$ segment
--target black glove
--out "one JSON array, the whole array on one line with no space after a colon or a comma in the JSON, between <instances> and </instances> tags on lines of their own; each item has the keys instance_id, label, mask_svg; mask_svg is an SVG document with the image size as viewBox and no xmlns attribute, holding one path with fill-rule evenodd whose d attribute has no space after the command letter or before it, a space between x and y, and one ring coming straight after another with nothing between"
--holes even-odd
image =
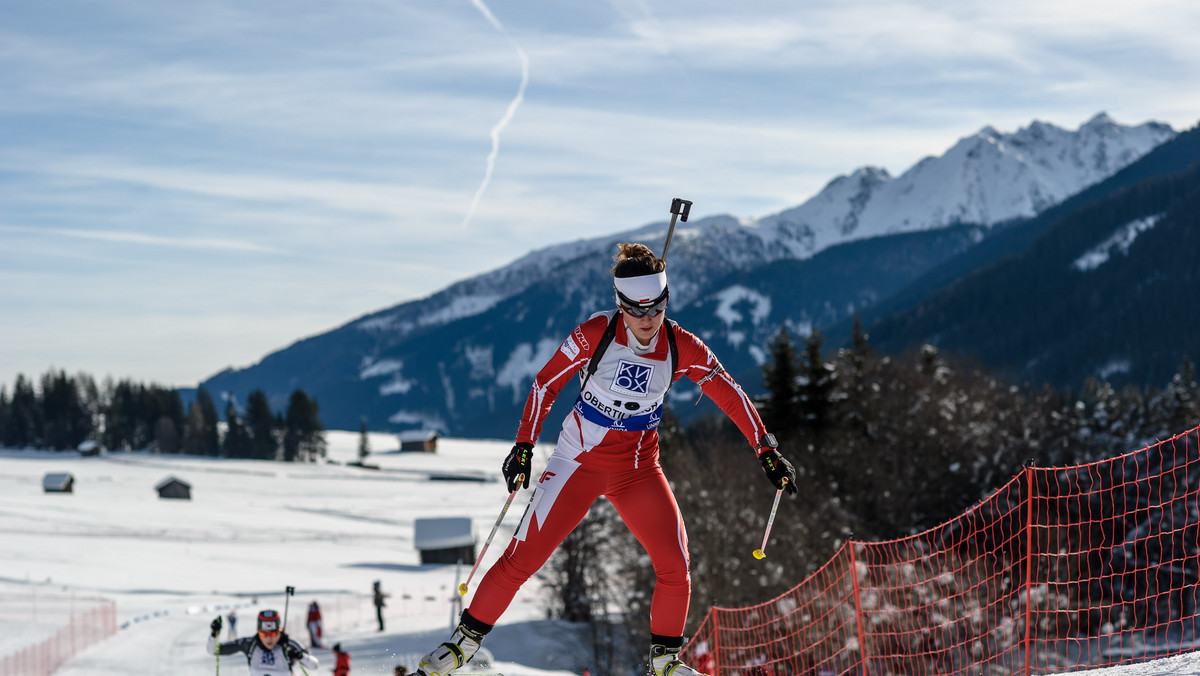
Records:
<instances>
[{"instance_id":1,"label":"black glove","mask_svg":"<svg viewBox=\"0 0 1200 676\"><path fill-rule=\"evenodd\" d=\"M792 465L773 448L763 448L760 457L761 463L768 478L778 491L786 488L788 494L794 494L798 491L795 486L796 480L796 473Z\"/></svg>"},{"instance_id":2,"label":"black glove","mask_svg":"<svg viewBox=\"0 0 1200 676\"><path fill-rule=\"evenodd\" d=\"M212 622L210 626L211 627L212 635L214 637L218 636L221 630L222 626L222 616L217 616Z\"/></svg>"},{"instance_id":3,"label":"black glove","mask_svg":"<svg viewBox=\"0 0 1200 676\"><path fill-rule=\"evenodd\" d=\"M297 661L303 656L303 651L299 648L289 643L285 649L286 658L291 662Z\"/></svg>"},{"instance_id":4,"label":"black glove","mask_svg":"<svg viewBox=\"0 0 1200 676\"><path fill-rule=\"evenodd\" d=\"M503 463L502 471L507 487L510 492L517 490L518 485L528 489L532 466L532 453L533 445L525 442L520 442L515 444Z\"/></svg>"}]
</instances>

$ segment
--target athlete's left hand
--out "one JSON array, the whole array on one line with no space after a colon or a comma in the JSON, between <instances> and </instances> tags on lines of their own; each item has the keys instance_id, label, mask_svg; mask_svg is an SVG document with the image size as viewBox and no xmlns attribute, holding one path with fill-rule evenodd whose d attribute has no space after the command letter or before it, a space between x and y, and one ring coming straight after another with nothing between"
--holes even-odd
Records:
<instances>
[{"instance_id":1,"label":"athlete's left hand","mask_svg":"<svg viewBox=\"0 0 1200 676\"><path fill-rule=\"evenodd\" d=\"M288 645L285 650L287 658L291 661L296 661L300 659L303 655L303 651L296 647L292 645Z\"/></svg>"},{"instance_id":2,"label":"athlete's left hand","mask_svg":"<svg viewBox=\"0 0 1200 676\"><path fill-rule=\"evenodd\" d=\"M796 480L796 472L792 465L773 448L765 448L759 457L767 477L778 490L787 490L789 494L794 494L798 491L795 486Z\"/></svg>"}]
</instances>

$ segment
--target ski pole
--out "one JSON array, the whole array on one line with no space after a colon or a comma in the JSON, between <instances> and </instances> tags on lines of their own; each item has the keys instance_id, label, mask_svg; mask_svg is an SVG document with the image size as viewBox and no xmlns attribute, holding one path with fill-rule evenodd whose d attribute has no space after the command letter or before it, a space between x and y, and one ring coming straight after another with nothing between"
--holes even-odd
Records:
<instances>
[{"instance_id":1,"label":"ski pole","mask_svg":"<svg viewBox=\"0 0 1200 676\"><path fill-rule=\"evenodd\" d=\"M294 595L294 586L285 586L285 611L282 623L281 632L285 631L286 627L289 601L291 596Z\"/></svg>"},{"instance_id":2,"label":"ski pole","mask_svg":"<svg viewBox=\"0 0 1200 676\"><path fill-rule=\"evenodd\" d=\"M782 494L787 483L787 479L783 479L782 483L784 487L777 490L767 524L762 544L760 548L753 551L753 556L757 559L762 559L766 557L765 550L767 542L776 514Z\"/></svg>"},{"instance_id":3,"label":"ski pole","mask_svg":"<svg viewBox=\"0 0 1200 676\"><path fill-rule=\"evenodd\" d=\"M519 490L519 486L524 480L524 473L517 476L516 482L518 488L513 490L508 497L494 525L467 578L458 588L460 596L465 596L468 591L470 582L481 562L505 515Z\"/></svg>"},{"instance_id":4,"label":"ski pole","mask_svg":"<svg viewBox=\"0 0 1200 676\"><path fill-rule=\"evenodd\" d=\"M678 198L674 198L670 208L672 216L663 249L661 259L665 260L672 237L677 216L683 222L687 222L692 202Z\"/></svg>"},{"instance_id":5,"label":"ski pole","mask_svg":"<svg viewBox=\"0 0 1200 676\"><path fill-rule=\"evenodd\" d=\"M216 676L219 676L219 663L221 644L219 640L215 643L216 647L215 655L216 663Z\"/></svg>"}]
</instances>

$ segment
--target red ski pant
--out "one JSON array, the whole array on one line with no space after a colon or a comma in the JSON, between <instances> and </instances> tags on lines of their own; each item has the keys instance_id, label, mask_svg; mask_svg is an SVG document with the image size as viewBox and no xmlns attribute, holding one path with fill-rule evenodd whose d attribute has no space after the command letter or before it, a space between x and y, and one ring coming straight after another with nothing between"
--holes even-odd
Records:
<instances>
[{"instance_id":1,"label":"red ski pant","mask_svg":"<svg viewBox=\"0 0 1200 676\"><path fill-rule=\"evenodd\" d=\"M655 461L651 466L621 471L597 470L555 452L538 482L518 530L502 556L481 581L469 607L470 616L488 624L495 624L524 582L537 572L567 535L582 521L592 503L600 496L606 496L626 525L649 555L656 574L656 582L651 605L651 632L670 637L683 635L690 598L690 581L686 531L676 502L660 466Z\"/></svg>"}]
</instances>

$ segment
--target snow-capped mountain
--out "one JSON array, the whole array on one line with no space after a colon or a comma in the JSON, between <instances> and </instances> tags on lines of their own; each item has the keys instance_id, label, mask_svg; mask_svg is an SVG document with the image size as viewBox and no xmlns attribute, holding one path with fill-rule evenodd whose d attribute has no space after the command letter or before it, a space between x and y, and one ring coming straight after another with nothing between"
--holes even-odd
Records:
<instances>
[{"instance_id":1,"label":"snow-capped mountain","mask_svg":"<svg viewBox=\"0 0 1200 676\"><path fill-rule=\"evenodd\" d=\"M987 127L956 144L940 157L924 159L895 179L884 169L866 167L831 181L820 193L799 206L753 221L720 214L677 224L670 251L672 315L707 341L732 371L763 363L765 342L783 323L796 330L836 320L893 293L923 271L979 240L989 226L1040 211L1116 172L1176 134L1169 126L1155 122L1124 127L1102 113L1072 132L1041 121L1008 135ZM509 265L457 283L433 295L376 312L272 354L247 369L221 372L202 384L212 392L229 392L240 398L257 387L265 390L275 406L282 408L292 390L299 387L318 398L326 425L350 429L365 416L373 428L428 427L466 436L509 435L533 375L575 324L611 304L610 257L619 241L640 241L660 250L669 224L664 220L608 236L559 244L534 251ZM686 386L676 386L673 396L695 398ZM743 382L748 390L758 390L759 382Z\"/></svg>"},{"instance_id":2,"label":"snow-capped mountain","mask_svg":"<svg viewBox=\"0 0 1200 676\"><path fill-rule=\"evenodd\" d=\"M1102 112L1073 132L1039 120L1011 134L1003 134L988 126L960 140L942 156L925 158L895 179L884 168L866 167L831 181L819 194L801 205L762 219L757 224L787 247L790 256L804 257L841 242L903 232L933 229L965 223L989 226L1016 218L1030 217L1118 171L1175 134L1168 125L1152 122L1132 127L1120 125Z\"/></svg>"}]
</instances>

